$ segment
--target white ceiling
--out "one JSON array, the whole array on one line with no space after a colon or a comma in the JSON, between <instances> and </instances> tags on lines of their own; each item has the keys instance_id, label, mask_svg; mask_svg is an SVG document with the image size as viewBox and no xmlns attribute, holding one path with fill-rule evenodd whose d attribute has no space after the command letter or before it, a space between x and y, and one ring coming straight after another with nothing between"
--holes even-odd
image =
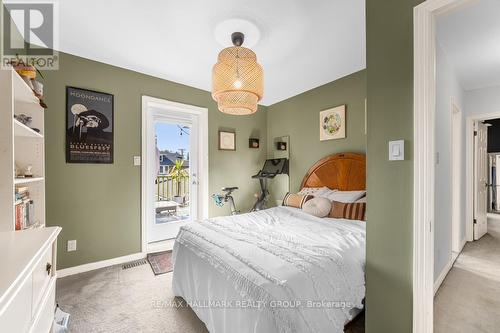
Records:
<instances>
[{"instance_id":1,"label":"white ceiling","mask_svg":"<svg viewBox=\"0 0 500 333\"><path fill-rule=\"evenodd\" d=\"M210 91L211 87L211 70L222 47L216 40L215 33L216 26L224 20L236 18L252 22L260 31L260 39L252 47L264 69L265 87L263 105L272 104L365 68L365 0L220 0L216 1L198 0L152 0L142 1L120 0L59 0L60 24L60 51L129 69ZM231 39L227 36L228 46Z\"/></svg>"},{"instance_id":2,"label":"white ceiling","mask_svg":"<svg viewBox=\"0 0 500 333\"><path fill-rule=\"evenodd\" d=\"M500 0L478 0L464 7L459 8L450 13L438 18L437 25L437 36L438 40L456 71L464 90L478 89L490 86L500 85Z\"/></svg>"}]
</instances>

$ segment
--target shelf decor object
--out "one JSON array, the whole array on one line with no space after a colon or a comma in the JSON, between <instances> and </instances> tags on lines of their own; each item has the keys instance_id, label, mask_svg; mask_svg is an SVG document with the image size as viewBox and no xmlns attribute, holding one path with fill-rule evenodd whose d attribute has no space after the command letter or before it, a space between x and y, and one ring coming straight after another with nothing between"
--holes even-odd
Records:
<instances>
[{"instance_id":1,"label":"shelf decor object","mask_svg":"<svg viewBox=\"0 0 500 333\"><path fill-rule=\"evenodd\" d=\"M251 50L242 46L244 39L244 34L240 32L235 32L230 36L234 46L225 48L219 53L217 63L213 66L212 81L212 97L218 104L218 109L223 113L235 115L246 115L255 113L257 111L258 103L263 97L263 70L260 64L258 64L256 54Z\"/></svg>"},{"instance_id":2,"label":"shelf decor object","mask_svg":"<svg viewBox=\"0 0 500 333\"><path fill-rule=\"evenodd\" d=\"M257 138L249 138L249 148L258 149L259 147L259 139Z\"/></svg>"},{"instance_id":3,"label":"shelf decor object","mask_svg":"<svg viewBox=\"0 0 500 333\"><path fill-rule=\"evenodd\" d=\"M276 145L276 149L280 151L286 151L287 149L287 144L286 142L278 141Z\"/></svg>"}]
</instances>

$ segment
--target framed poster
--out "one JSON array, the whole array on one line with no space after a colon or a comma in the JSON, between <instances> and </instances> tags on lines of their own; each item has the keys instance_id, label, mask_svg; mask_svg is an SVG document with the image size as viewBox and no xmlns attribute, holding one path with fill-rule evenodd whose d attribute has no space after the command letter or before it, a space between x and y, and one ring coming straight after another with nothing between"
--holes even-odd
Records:
<instances>
[{"instance_id":1,"label":"framed poster","mask_svg":"<svg viewBox=\"0 0 500 333\"><path fill-rule=\"evenodd\" d=\"M320 129L320 141L335 139L341 139L346 137L346 127L345 112L346 106L342 105L333 108L322 111L319 113L320 117L320 121L319 125Z\"/></svg>"},{"instance_id":2,"label":"framed poster","mask_svg":"<svg viewBox=\"0 0 500 333\"><path fill-rule=\"evenodd\" d=\"M113 163L114 139L114 96L110 94L72 87L66 87L66 163Z\"/></svg>"},{"instance_id":3,"label":"framed poster","mask_svg":"<svg viewBox=\"0 0 500 333\"><path fill-rule=\"evenodd\" d=\"M233 132L221 131L219 131L219 150L230 150L234 151L236 150L235 141L235 135L237 135Z\"/></svg>"}]
</instances>

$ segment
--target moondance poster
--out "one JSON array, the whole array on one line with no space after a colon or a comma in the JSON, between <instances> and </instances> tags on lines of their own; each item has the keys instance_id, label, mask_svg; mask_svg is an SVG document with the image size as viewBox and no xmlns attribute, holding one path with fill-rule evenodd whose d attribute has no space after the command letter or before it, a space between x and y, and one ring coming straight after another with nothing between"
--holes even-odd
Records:
<instances>
[{"instance_id":1,"label":"moondance poster","mask_svg":"<svg viewBox=\"0 0 500 333\"><path fill-rule=\"evenodd\" d=\"M114 127L114 99L113 95L89 90L71 87L67 87L66 92L66 163L113 163L114 137L113 133Z\"/></svg>"}]
</instances>

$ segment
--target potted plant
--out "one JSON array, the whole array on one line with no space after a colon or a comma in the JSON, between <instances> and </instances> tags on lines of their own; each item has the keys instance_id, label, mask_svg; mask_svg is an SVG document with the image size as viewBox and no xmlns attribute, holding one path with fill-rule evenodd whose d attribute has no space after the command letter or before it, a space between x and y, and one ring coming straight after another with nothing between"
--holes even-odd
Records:
<instances>
[{"instance_id":1,"label":"potted plant","mask_svg":"<svg viewBox=\"0 0 500 333\"><path fill-rule=\"evenodd\" d=\"M174 165L169 175L173 181L177 184L177 195L174 196L173 199L176 203L182 204L184 200L183 196L181 196L180 188L181 184L182 181L188 178L189 178L189 176L188 172L184 169L183 168L184 161L182 160L176 160Z\"/></svg>"}]
</instances>

